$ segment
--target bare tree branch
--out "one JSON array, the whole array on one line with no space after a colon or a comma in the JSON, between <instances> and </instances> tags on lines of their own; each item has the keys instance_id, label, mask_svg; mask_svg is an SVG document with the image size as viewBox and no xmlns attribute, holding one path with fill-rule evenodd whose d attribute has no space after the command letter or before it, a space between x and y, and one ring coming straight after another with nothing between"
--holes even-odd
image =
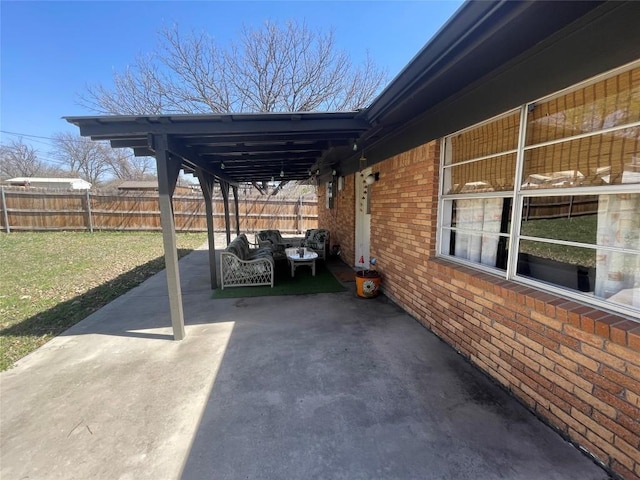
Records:
<instances>
[{"instance_id":1,"label":"bare tree branch","mask_svg":"<svg viewBox=\"0 0 640 480\"><path fill-rule=\"evenodd\" d=\"M183 37L176 26L160 31L161 47L147 56L139 57L121 73L114 72L112 88L102 85L90 86L80 98L81 104L99 113L112 114L139 114L207 113L355 110L367 106L386 82L387 72L375 64L368 54L362 65L354 66L346 52L337 49L333 31L326 33L312 30L304 23L288 22L284 25L268 22L261 28L255 29L244 27L239 34L239 40L224 48L206 34L193 32Z\"/></svg>"},{"instance_id":2,"label":"bare tree branch","mask_svg":"<svg viewBox=\"0 0 640 480\"><path fill-rule=\"evenodd\" d=\"M38 158L37 151L32 147L24 143L21 138L0 146L0 178L6 179L10 178L19 177L47 176L59 173L59 169L49 166Z\"/></svg>"},{"instance_id":3,"label":"bare tree branch","mask_svg":"<svg viewBox=\"0 0 640 480\"><path fill-rule=\"evenodd\" d=\"M95 142L88 138L75 135L68 133L59 133L54 136L54 141L55 149L51 154L62 163L66 164L70 172L77 175L95 185L99 185L109 168L109 163L108 159L111 152L109 145L102 142Z\"/></svg>"}]
</instances>

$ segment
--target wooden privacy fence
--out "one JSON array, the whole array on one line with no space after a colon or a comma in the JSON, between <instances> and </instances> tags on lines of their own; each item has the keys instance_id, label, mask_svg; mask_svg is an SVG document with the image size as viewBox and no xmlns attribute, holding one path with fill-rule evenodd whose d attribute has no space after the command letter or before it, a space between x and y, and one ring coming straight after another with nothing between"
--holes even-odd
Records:
<instances>
[{"instance_id":1,"label":"wooden privacy fence","mask_svg":"<svg viewBox=\"0 0 640 480\"><path fill-rule=\"evenodd\" d=\"M598 211L598 195L585 195L583 196L560 196L538 197L525 197L524 202L523 220L562 218L568 218L586 215L595 215Z\"/></svg>"},{"instance_id":2,"label":"wooden privacy fence","mask_svg":"<svg viewBox=\"0 0 640 480\"><path fill-rule=\"evenodd\" d=\"M19 231L92 230L112 230L157 231L161 230L158 194L146 193L106 194L102 193L16 190L0 188L0 200L2 232ZM317 200L315 195L294 198L281 196L240 196L238 208L241 232L252 232L264 229L278 229L284 233L301 233L310 228L317 228ZM173 196L174 215L177 232L195 232L206 231L206 217L204 199L199 196ZM222 198L213 198L214 223L216 231L224 231L224 204ZM229 203L231 230L235 231L235 206L232 194Z\"/></svg>"}]
</instances>

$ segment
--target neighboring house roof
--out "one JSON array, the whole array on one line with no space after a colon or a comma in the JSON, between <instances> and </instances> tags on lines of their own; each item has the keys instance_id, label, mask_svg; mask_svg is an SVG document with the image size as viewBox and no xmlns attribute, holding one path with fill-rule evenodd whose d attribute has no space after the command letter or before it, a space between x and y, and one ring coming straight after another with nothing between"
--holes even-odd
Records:
<instances>
[{"instance_id":1,"label":"neighboring house roof","mask_svg":"<svg viewBox=\"0 0 640 480\"><path fill-rule=\"evenodd\" d=\"M85 189L91 188L91 183L79 178L69 178L47 177L16 177L6 180L6 183L17 186L44 186L58 188Z\"/></svg>"},{"instance_id":2,"label":"neighboring house roof","mask_svg":"<svg viewBox=\"0 0 640 480\"><path fill-rule=\"evenodd\" d=\"M158 181L124 181L117 186L118 189L127 190L153 190L158 191Z\"/></svg>"}]
</instances>

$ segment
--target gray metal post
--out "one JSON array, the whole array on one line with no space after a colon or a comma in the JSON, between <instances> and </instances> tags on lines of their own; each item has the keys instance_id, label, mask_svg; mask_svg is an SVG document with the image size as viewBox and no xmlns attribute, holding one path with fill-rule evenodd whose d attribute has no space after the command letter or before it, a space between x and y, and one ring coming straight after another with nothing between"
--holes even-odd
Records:
<instances>
[{"instance_id":1,"label":"gray metal post","mask_svg":"<svg viewBox=\"0 0 640 480\"><path fill-rule=\"evenodd\" d=\"M225 181L221 181L220 184L223 197L224 207L225 220L225 224L227 244L231 243L230 225L229 202L229 190L230 184Z\"/></svg>"},{"instance_id":2,"label":"gray metal post","mask_svg":"<svg viewBox=\"0 0 640 480\"><path fill-rule=\"evenodd\" d=\"M236 236L240 236L240 224L239 209L238 188L235 184L232 188L234 196L235 219L236 223Z\"/></svg>"},{"instance_id":3,"label":"gray metal post","mask_svg":"<svg viewBox=\"0 0 640 480\"><path fill-rule=\"evenodd\" d=\"M10 228L8 216L8 208L7 206L5 192L3 187L0 187L1 196L2 200L3 212L4 221L6 233L10 233Z\"/></svg>"},{"instance_id":4,"label":"gray metal post","mask_svg":"<svg viewBox=\"0 0 640 480\"><path fill-rule=\"evenodd\" d=\"M181 162L170 156L167 149L168 143L166 134L152 137L156 154L156 159L159 189L159 201L167 277L167 282L172 325L175 340L181 340L185 337L183 308L182 301L174 218L173 214L172 199L180 168Z\"/></svg>"},{"instance_id":5,"label":"gray metal post","mask_svg":"<svg viewBox=\"0 0 640 480\"><path fill-rule=\"evenodd\" d=\"M298 206L297 225L297 232L298 234L302 233L303 222L302 213L303 209L303 205L302 196L299 196Z\"/></svg>"},{"instance_id":6,"label":"gray metal post","mask_svg":"<svg viewBox=\"0 0 640 480\"><path fill-rule=\"evenodd\" d=\"M215 179L212 175L202 171L200 168L196 168L196 175L199 181L205 201L206 218L208 238L209 258L211 289L217 288L217 272L215 256L215 231L214 226L212 201Z\"/></svg>"}]
</instances>

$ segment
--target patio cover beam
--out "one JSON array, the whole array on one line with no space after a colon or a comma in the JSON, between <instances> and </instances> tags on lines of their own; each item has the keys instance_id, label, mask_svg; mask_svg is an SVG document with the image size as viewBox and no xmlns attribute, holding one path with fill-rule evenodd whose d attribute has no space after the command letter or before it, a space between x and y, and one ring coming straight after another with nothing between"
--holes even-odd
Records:
<instances>
[{"instance_id":1,"label":"patio cover beam","mask_svg":"<svg viewBox=\"0 0 640 480\"><path fill-rule=\"evenodd\" d=\"M211 132L218 136L229 136L236 135L244 137L249 132L261 132L268 131L270 136L274 134L283 134L284 138L289 140L297 134L304 136L310 133L315 133L321 136L324 132L345 131L361 132L369 129L369 124L362 118L334 118L329 121L319 118L305 118L298 116L297 119L286 116L278 118L274 115L265 115L263 119L236 121L222 121L210 120ZM151 117L133 117L104 117L104 120L80 124L81 136L90 136L96 140L101 138L118 140L117 136L131 137L151 133L157 135L161 134L182 135L202 135L202 124L200 120L166 117L169 123L154 123Z\"/></svg>"}]
</instances>

